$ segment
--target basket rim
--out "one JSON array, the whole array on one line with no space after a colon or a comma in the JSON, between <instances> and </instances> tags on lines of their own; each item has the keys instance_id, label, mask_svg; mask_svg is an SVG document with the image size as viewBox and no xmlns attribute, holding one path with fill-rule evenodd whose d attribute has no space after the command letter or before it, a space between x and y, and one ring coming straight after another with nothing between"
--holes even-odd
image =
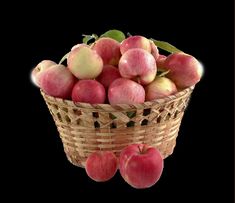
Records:
<instances>
[{"instance_id":1,"label":"basket rim","mask_svg":"<svg viewBox=\"0 0 235 203\"><path fill-rule=\"evenodd\" d=\"M56 97L51 96L47 94L41 89L40 90L42 96L48 100L58 103L63 106L68 106L76 108L79 107L79 108L94 109L106 109L114 110L114 109L118 110L135 109L141 109L151 107L157 105L165 104L169 102L171 102L177 99L179 99L187 94L188 94L192 92L195 86L191 86L189 87L184 89L172 95L164 97L164 98L152 100L153 101L147 101L143 103L139 104L117 104L113 105L109 104L94 104L79 102L73 102L72 100L64 99Z\"/></svg>"}]
</instances>

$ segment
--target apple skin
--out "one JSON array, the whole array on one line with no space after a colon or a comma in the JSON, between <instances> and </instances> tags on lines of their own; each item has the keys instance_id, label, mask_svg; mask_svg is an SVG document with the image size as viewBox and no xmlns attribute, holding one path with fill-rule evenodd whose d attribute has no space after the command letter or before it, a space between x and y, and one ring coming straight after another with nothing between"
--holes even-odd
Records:
<instances>
[{"instance_id":1,"label":"apple skin","mask_svg":"<svg viewBox=\"0 0 235 203\"><path fill-rule=\"evenodd\" d=\"M108 98L109 102L111 105L120 104L131 104L144 103L145 99L145 91L142 85L139 84L131 80L123 78L119 78L114 81L113 81L109 87L108 92Z\"/></svg>"},{"instance_id":2,"label":"apple skin","mask_svg":"<svg viewBox=\"0 0 235 203\"><path fill-rule=\"evenodd\" d=\"M95 80L79 80L74 86L72 92L72 100L75 102L80 102L94 104L101 104L105 102L106 95L104 86L102 84Z\"/></svg>"},{"instance_id":3,"label":"apple skin","mask_svg":"<svg viewBox=\"0 0 235 203\"><path fill-rule=\"evenodd\" d=\"M41 89L48 95L64 99L70 99L71 97L71 93L74 85L77 80L68 69L63 65L54 65L42 72L41 81Z\"/></svg>"},{"instance_id":4,"label":"apple skin","mask_svg":"<svg viewBox=\"0 0 235 203\"><path fill-rule=\"evenodd\" d=\"M75 45L70 49L73 50L80 47L86 47L90 48L90 46L86 44L80 43Z\"/></svg>"},{"instance_id":5,"label":"apple skin","mask_svg":"<svg viewBox=\"0 0 235 203\"><path fill-rule=\"evenodd\" d=\"M104 65L103 69L101 73L96 79L98 81L104 86L107 91L108 89L108 88L112 82L118 78L121 78L121 76L119 72L118 68L115 67L111 65Z\"/></svg>"},{"instance_id":6,"label":"apple skin","mask_svg":"<svg viewBox=\"0 0 235 203\"><path fill-rule=\"evenodd\" d=\"M89 47L85 46L86 45L79 46L75 45L78 47L73 48L69 54L67 61L69 70L71 71L71 73L79 79L93 79L95 78L102 72L103 64L102 58L94 51Z\"/></svg>"},{"instance_id":7,"label":"apple skin","mask_svg":"<svg viewBox=\"0 0 235 203\"><path fill-rule=\"evenodd\" d=\"M120 49L122 55L127 51L134 48L140 48L145 50L150 53L151 53L151 46L150 41L146 38L142 36L137 35L135 36L131 36L121 42Z\"/></svg>"},{"instance_id":8,"label":"apple skin","mask_svg":"<svg viewBox=\"0 0 235 203\"><path fill-rule=\"evenodd\" d=\"M167 56L159 54L158 59L156 61L158 69L165 70L166 72L165 66L164 68L165 64L165 59L166 61Z\"/></svg>"},{"instance_id":9,"label":"apple skin","mask_svg":"<svg viewBox=\"0 0 235 203\"><path fill-rule=\"evenodd\" d=\"M157 62L157 60L159 56L159 51L157 47L154 43L154 42L150 40L151 48L151 53L155 59Z\"/></svg>"},{"instance_id":10,"label":"apple skin","mask_svg":"<svg viewBox=\"0 0 235 203\"><path fill-rule=\"evenodd\" d=\"M130 185L135 188L140 189L148 188L154 185L160 178L163 171L164 164L162 156L159 151L155 148L144 144L132 144L123 149L120 155L119 160L119 167L120 173L124 180Z\"/></svg>"},{"instance_id":11,"label":"apple skin","mask_svg":"<svg viewBox=\"0 0 235 203\"><path fill-rule=\"evenodd\" d=\"M108 64L116 66L117 65L118 65L119 60L121 56L120 49L120 43L115 40L110 38L104 38L106 37L98 39L91 47L92 47L92 50L96 51L97 54L102 58L104 65Z\"/></svg>"},{"instance_id":12,"label":"apple skin","mask_svg":"<svg viewBox=\"0 0 235 203\"><path fill-rule=\"evenodd\" d=\"M163 98L167 96L171 95L177 92L177 88L175 84L169 79L165 77L156 77L155 80L145 87L145 91L146 101L151 101L157 99Z\"/></svg>"},{"instance_id":13,"label":"apple skin","mask_svg":"<svg viewBox=\"0 0 235 203\"><path fill-rule=\"evenodd\" d=\"M137 81L142 85L146 85L152 82L156 76L157 70L156 62L153 56L148 52L143 49L138 48L134 48L125 52L122 56L119 62L119 69L120 73L123 78L132 79Z\"/></svg>"},{"instance_id":14,"label":"apple skin","mask_svg":"<svg viewBox=\"0 0 235 203\"><path fill-rule=\"evenodd\" d=\"M115 174L118 168L118 160L114 153L110 151L96 151L89 155L89 156L86 161L85 168L87 175L92 179L97 182L102 182L110 180Z\"/></svg>"},{"instance_id":15,"label":"apple skin","mask_svg":"<svg viewBox=\"0 0 235 203\"><path fill-rule=\"evenodd\" d=\"M174 53L169 55L166 59L164 65L164 66L169 72L167 75L176 85L178 88L183 89L194 85L199 82L201 78L203 73L203 69L202 65L197 59L190 55L186 54L182 52L177 52L179 53Z\"/></svg>"},{"instance_id":16,"label":"apple skin","mask_svg":"<svg viewBox=\"0 0 235 203\"><path fill-rule=\"evenodd\" d=\"M36 66L32 71L31 74L31 80L33 83L34 84L38 87L40 87L41 73L46 70L53 65L57 65L56 64L54 61L48 60L44 60L42 61L38 64Z\"/></svg>"}]
</instances>

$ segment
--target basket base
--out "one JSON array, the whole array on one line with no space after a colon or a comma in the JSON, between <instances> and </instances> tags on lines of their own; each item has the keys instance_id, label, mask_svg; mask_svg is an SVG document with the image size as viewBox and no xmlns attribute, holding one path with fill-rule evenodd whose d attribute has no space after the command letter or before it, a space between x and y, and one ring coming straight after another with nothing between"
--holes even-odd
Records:
<instances>
[{"instance_id":1,"label":"basket base","mask_svg":"<svg viewBox=\"0 0 235 203\"><path fill-rule=\"evenodd\" d=\"M85 158L82 158L77 154L73 152L72 152L66 148L64 148L65 153L68 161L73 165L77 167L84 168L85 168L85 164L86 160ZM170 150L169 148L167 152L161 152L162 155L164 159L165 159L171 155L172 155L176 144L175 141L172 143ZM158 149L157 146L156 148ZM159 150L161 151L160 148Z\"/></svg>"}]
</instances>

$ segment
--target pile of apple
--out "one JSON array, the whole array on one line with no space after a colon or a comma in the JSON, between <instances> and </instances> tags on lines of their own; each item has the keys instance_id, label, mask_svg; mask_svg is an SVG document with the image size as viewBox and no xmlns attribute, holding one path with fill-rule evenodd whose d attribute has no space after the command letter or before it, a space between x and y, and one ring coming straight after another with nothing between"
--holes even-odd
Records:
<instances>
[{"instance_id":1,"label":"pile of apple","mask_svg":"<svg viewBox=\"0 0 235 203\"><path fill-rule=\"evenodd\" d=\"M194 57L183 52L165 42L149 39L142 36L129 36L128 38L122 37L118 39L113 37L109 35L100 37L91 44L83 43L73 46L68 54L63 57L61 62L58 64L50 60L44 60L37 65L33 70L31 74L33 82L47 94L59 98L72 100L74 102L84 102L92 104L98 104L107 103L112 105L119 104L134 104L166 97L188 87L195 85L200 80L203 70L201 63ZM89 177L96 181L107 181L113 177L119 167L121 175L127 183L136 188L145 188L150 187L158 181L162 173L163 167L163 159L160 153L156 148L142 144L133 144L123 149L118 159L112 151L95 152L90 155L86 161L85 169ZM167 56L159 54L158 48L164 49L164 45L166 50L172 52ZM62 65L63 59L67 59L67 66Z\"/></svg>"},{"instance_id":2,"label":"pile of apple","mask_svg":"<svg viewBox=\"0 0 235 203\"><path fill-rule=\"evenodd\" d=\"M142 36L131 36L119 42L114 39L107 37L102 37L98 39L93 43L89 45L83 43L75 45L67 55L67 67L61 64L57 64L50 60L44 60L37 65L32 72L32 78L35 84L41 88L46 94L63 99L71 99L75 102L84 102L94 104L108 103L112 105L119 104L128 104L141 103L165 97L178 91L196 84L200 79L202 75L202 66L200 62L192 56L181 52L173 53L167 56L159 54L158 48L154 42Z\"/></svg>"}]
</instances>

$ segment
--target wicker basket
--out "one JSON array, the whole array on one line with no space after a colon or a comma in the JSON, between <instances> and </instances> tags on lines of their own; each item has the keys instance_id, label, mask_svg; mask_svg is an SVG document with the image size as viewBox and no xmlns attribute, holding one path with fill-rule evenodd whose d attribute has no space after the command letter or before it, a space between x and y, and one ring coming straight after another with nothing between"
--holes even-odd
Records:
<instances>
[{"instance_id":1,"label":"wicker basket","mask_svg":"<svg viewBox=\"0 0 235 203\"><path fill-rule=\"evenodd\" d=\"M75 104L71 101L52 97L47 95L42 90L41 93L48 107L57 127L61 139L63 143L64 150L69 161L76 166L84 167L85 161L91 152L98 150L111 150L118 156L120 152L124 147L133 143L145 143L153 146L159 149L164 158L170 155L173 151L176 144L176 140L183 115L188 103L194 87L190 87L171 96L153 101L135 105L124 105L126 104L112 106L108 104L99 104L93 105L86 103L79 103Z\"/></svg>"}]
</instances>

